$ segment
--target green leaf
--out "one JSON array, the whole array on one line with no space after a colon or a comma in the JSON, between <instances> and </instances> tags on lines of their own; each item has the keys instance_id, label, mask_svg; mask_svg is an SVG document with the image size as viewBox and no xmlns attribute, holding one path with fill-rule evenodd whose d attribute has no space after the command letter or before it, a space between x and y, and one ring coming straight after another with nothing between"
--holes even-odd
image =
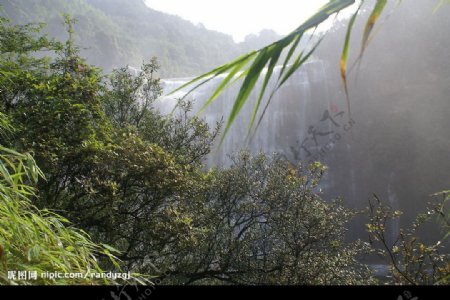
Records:
<instances>
[{"instance_id":1,"label":"green leaf","mask_svg":"<svg viewBox=\"0 0 450 300\"><path fill-rule=\"evenodd\" d=\"M387 0L377 0L377 2L373 9L365 26L363 36L361 50L361 57L367 46L370 35L376 23L384 9L387 3Z\"/></svg>"},{"instance_id":2,"label":"green leaf","mask_svg":"<svg viewBox=\"0 0 450 300\"><path fill-rule=\"evenodd\" d=\"M224 90L230 86L228 84L236 75L249 61L252 57L248 57L248 58L235 65L235 66L232 70L217 88L211 96L205 103L200 110L198 114L202 113L206 107L212 103Z\"/></svg>"},{"instance_id":3,"label":"green leaf","mask_svg":"<svg viewBox=\"0 0 450 300\"><path fill-rule=\"evenodd\" d=\"M38 260L39 259L40 249L39 245L36 245L29 249L27 257L28 261L30 262L34 260Z\"/></svg>"},{"instance_id":4,"label":"green leaf","mask_svg":"<svg viewBox=\"0 0 450 300\"><path fill-rule=\"evenodd\" d=\"M259 96L255 105L249 126L249 133L253 125L259 108L266 89L269 82L272 76L273 72L273 71L280 56L284 48L283 44L279 44L281 45L276 45L274 52L271 57L267 71Z\"/></svg>"},{"instance_id":5,"label":"green leaf","mask_svg":"<svg viewBox=\"0 0 450 300\"><path fill-rule=\"evenodd\" d=\"M112 253L120 253L120 251L113 247L109 245L105 244L101 244L103 247Z\"/></svg>"},{"instance_id":6,"label":"green leaf","mask_svg":"<svg viewBox=\"0 0 450 300\"><path fill-rule=\"evenodd\" d=\"M250 67L247 75L244 80L243 84L242 84L232 109L222 137L221 142L222 143L224 138L230 127L237 115L240 111L245 103L258 80L261 73L271 56L273 49L274 45L270 45L272 46L263 49L258 55L255 59Z\"/></svg>"},{"instance_id":7,"label":"green leaf","mask_svg":"<svg viewBox=\"0 0 450 300\"><path fill-rule=\"evenodd\" d=\"M440 1L436 6L433 11L434 14L438 12L441 9L443 5L450 4L450 0L440 0Z\"/></svg>"},{"instance_id":8,"label":"green leaf","mask_svg":"<svg viewBox=\"0 0 450 300\"><path fill-rule=\"evenodd\" d=\"M190 90L184 97L188 95L193 91L214 78L222 74L231 69L242 62L242 61L247 60L254 56L257 52L253 50L252 52L245 54L230 62L218 67L215 69L197 77L174 90L168 93L168 96L173 94L203 79L208 78Z\"/></svg>"},{"instance_id":9,"label":"green leaf","mask_svg":"<svg viewBox=\"0 0 450 300\"><path fill-rule=\"evenodd\" d=\"M351 35L354 25L355 21L363 3L362 1L361 3L356 11L352 16L349 22L349 24L347 30L342 53L340 60L340 70L341 76L343 83L346 96L347 104L347 108L350 115L350 101L348 89L347 78L347 66L349 50Z\"/></svg>"},{"instance_id":10,"label":"green leaf","mask_svg":"<svg viewBox=\"0 0 450 300\"><path fill-rule=\"evenodd\" d=\"M303 50L292 63L291 60L305 32L311 29L316 28L331 16L354 4L356 0L330 0L327 4L287 36L257 51L250 52L232 61L195 78L168 94L170 95L193 84L198 82L185 96L217 76L228 73L203 106L200 111L201 112L209 105L225 90L232 84L243 78L243 82L236 97L221 140L221 144L229 129L249 97L264 69L267 65L267 72L256 102L250 117L249 132L253 126L271 77L273 76L273 71L284 49L290 46L275 87L265 106L258 123L257 128L274 94L295 71L299 69L315 50L320 43L321 38L306 55ZM340 63L341 67L341 73L346 91L348 107L349 101L346 75L350 37L360 6L351 18L345 41ZM365 27L363 38L362 53L367 45L372 29L386 5L387 0L378 0ZM253 59L252 65L246 69L246 64ZM241 76L236 76L241 70Z\"/></svg>"},{"instance_id":11,"label":"green leaf","mask_svg":"<svg viewBox=\"0 0 450 300\"><path fill-rule=\"evenodd\" d=\"M297 48L300 41L303 35L304 34L298 34L295 39L286 57L279 75L278 79L279 81L282 75L283 75L286 68L293 54Z\"/></svg>"}]
</instances>

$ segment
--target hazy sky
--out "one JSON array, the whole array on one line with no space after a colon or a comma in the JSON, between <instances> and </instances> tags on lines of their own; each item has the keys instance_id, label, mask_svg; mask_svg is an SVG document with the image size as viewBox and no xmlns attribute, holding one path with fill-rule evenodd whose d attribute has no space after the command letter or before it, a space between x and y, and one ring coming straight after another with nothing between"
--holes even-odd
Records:
<instances>
[{"instance_id":1,"label":"hazy sky","mask_svg":"<svg viewBox=\"0 0 450 300\"><path fill-rule=\"evenodd\" d=\"M247 34L260 32L263 29L272 29L281 34L286 34L294 29L323 5L329 1L325 0L219 0L146 0L148 6L157 10L180 16L195 23L203 23L206 28L215 30L232 35L236 41L241 41Z\"/></svg>"}]
</instances>

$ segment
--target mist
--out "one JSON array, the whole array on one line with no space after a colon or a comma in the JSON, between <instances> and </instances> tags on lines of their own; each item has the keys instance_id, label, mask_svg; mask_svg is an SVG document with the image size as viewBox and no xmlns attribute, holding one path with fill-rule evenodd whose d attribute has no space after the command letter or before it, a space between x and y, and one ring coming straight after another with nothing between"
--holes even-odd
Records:
<instances>
[{"instance_id":1,"label":"mist","mask_svg":"<svg viewBox=\"0 0 450 300\"><path fill-rule=\"evenodd\" d=\"M448 207L450 203L450 5L435 6L440 1L386 1L364 1L351 34L348 63L342 57L352 7L324 22L321 15L312 18L311 25L318 20L321 25L303 33L301 28L289 35L268 24L236 39L236 31L224 33L203 24L152 8L152 1L136 0L0 0L0 43L0 201L0 215L0 246L0 284L17 284L13 273L4 274L8 266L34 268L40 261L38 247L15 246L16 241L39 240L44 250L48 231L60 239L46 210L55 211L56 218L71 220L67 236L77 245L77 227L88 233L79 244L88 246L78 256L72 246L49 245L76 260L61 259L60 271L93 266L95 270L119 270L151 284L140 276L144 273L169 285L268 284L297 285L448 284L449 258ZM49 226L31 230L34 220L16 221L38 212ZM41 270L53 274L54 265L48 262ZM82 275L76 283L98 283ZM361 37L368 33L370 43L363 48ZM33 283L55 284L47 277ZM42 29L23 23L44 22ZM333 4L350 5L353 1L337 0ZM379 20L373 6L383 7ZM103 277L99 284L118 284ZM236 109L239 113L229 124L228 119ZM195 14L202 7L190 7ZM372 20L376 27L367 31ZM241 89L247 83L249 94ZM14 191L9 198L3 191Z\"/></svg>"},{"instance_id":2,"label":"mist","mask_svg":"<svg viewBox=\"0 0 450 300\"><path fill-rule=\"evenodd\" d=\"M450 110L449 92L450 60L448 33L450 21L446 16L450 8L445 7L433 14L435 4L430 1L406 2L398 7L390 6L386 17L381 22L380 28L361 60L353 68L349 76L350 109L349 113L338 67L342 46L346 31L347 20L338 21L327 34L313 58L276 93L260 125L249 142L248 131L249 119L258 95L255 91L221 145L208 158L208 166L226 166L230 164L229 155L244 147L254 152L276 153L294 163L320 161L328 167L321 191L328 200L342 196L347 206L357 209L363 209L374 194L383 199L394 209L405 212L399 220L389 226L390 237L393 242L401 227L411 223L419 211L423 211L436 193L446 189L450 181L450 121L448 117ZM239 90L237 85L221 96L201 114L212 126L230 113L233 100ZM218 79L195 91L189 98L195 103L194 111L198 111L220 83ZM365 237L366 218L362 218L351 225L350 239ZM165 92L169 92L189 80L185 79L166 79ZM424 240L434 240L442 234L436 227L429 227L423 235ZM368 9L362 11L353 36L360 37ZM170 112L175 104L174 98L164 98L159 107L162 111ZM356 61L359 54L359 40L353 39L350 61Z\"/></svg>"}]
</instances>

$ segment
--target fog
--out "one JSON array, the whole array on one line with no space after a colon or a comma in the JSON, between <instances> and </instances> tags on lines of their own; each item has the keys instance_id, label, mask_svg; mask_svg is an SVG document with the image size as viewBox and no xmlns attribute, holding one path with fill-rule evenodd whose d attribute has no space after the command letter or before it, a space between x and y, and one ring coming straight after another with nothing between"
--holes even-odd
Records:
<instances>
[{"instance_id":1,"label":"fog","mask_svg":"<svg viewBox=\"0 0 450 300\"><path fill-rule=\"evenodd\" d=\"M393 222L388 230L391 240L397 235L401 226L408 226L417 213L424 210L428 202L433 200L432 194L447 189L450 182L450 98L450 75L449 6L433 13L434 1L408 1L396 8L392 6L387 8L377 33L360 62L352 69L349 80L351 116L348 111L338 66L346 28L346 20L335 25L330 31L315 55L275 96L261 125L250 143L246 143L247 126L253 103L248 103L226 137L222 146L214 151L208 161L208 165L227 165L227 155L247 146L254 152L278 153L294 163L319 160L329 167L321 187L325 198L343 197L347 206L358 209L365 208L374 193L392 207L404 212L399 222ZM212 124L229 112L238 88L234 87L220 97L203 115ZM360 39L367 14L366 10L360 18L353 36L350 62L354 62L359 55ZM211 94L219 83L215 82L196 91L191 97L197 101L197 110ZM367 220L362 217L351 224L350 239L366 237L364 225ZM438 238L443 233L432 226L426 228L425 240ZM166 91L170 91L184 81L166 80ZM162 109L172 106L174 102L166 102ZM257 96L255 92L252 99L254 104Z\"/></svg>"},{"instance_id":2,"label":"fog","mask_svg":"<svg viewBox=\"0 0 450 300\"><path fill-rule=\"evenodd\" d=\"M352 154L347 162L336 159L328 162L330 169L341 170L354 170L358 183L355 189L356 197L346 196L355 205L362 205L372 192L386 198L395 198L395 204L406 213L401 219L402 223L408 223L417 211L423 209L433 193L447 189L450 182L450 121L448 117L450 110L449 91L450 70L449 37L450 20L448 17L449 7L445 7L433 14L434 1L410 1L402 4L396 9L391 7L387 10L392 12L382 25L375 38L368 48L359 68L355 68L350 77L350 91L352 115L357 124L352 132L352 139L348 141ZM330 72L334 77L331 95L335 97L332 101L344 106L344 98L339 96L339 90L336 52L343 34L341 29L329 36L319 51L318 56L331 64ZM348 185L344 176L338 186L344 187ZM353 48L355 59L357 47ZM354 45L360 41L354 40ZM362 36L357 32L356 37Z\"/></svg>"},{"instance_id":3,"label":"fog","mask_svg":"<svg viewBox=\"0 0 450 300\"><path fill-rule=\"evenodd\" d=\"M342 196L345 206L362 210L374 194L391 206L404 212L399 221L391 223L387 231L391 240L398 234L399 228L409 225L417 214L425 209L433 194L450 188L450 5L445 5L435 12L437 1L409 0L395 7L391 0L375 29L375 36L358 62L362 32L369 12L365 7L357 21L351 44L350 63L352 67L348 79L351 114L348 109L339 69L339 63L348 21L340 19L326 34L324 40L313 56L276 94L260 126L250 141L246 139L249 120L257 95L255 91L232 126L222 145L217 145L205 163L207 167L230 165L228 156L245 147L254 152L276 153L295 164L319 160L329 168L318 190L326 201ZM277 39L282 32L275 27L246 37L242 43L236 43L231 35L208 30L204 26L148 9L142 1L102 0L90 0L75 2L58 2L61 7L55 5L54 10L38 11L38 6L47 1L14 1L4 0L0 2L14 22L41 21L49 24L47 32L61 39L67 37L61 25L60 10L68 7L76 12L74 16L80 21L75 25L76 41L80 43L82 55L87 56L89 63L103 67L106 71L129 64L136 71L140 62L156 55L159 59L165 92L169 92L187 81L186 77L196 76L247 51L260 47ZM239 87L235 86L223 94L201 115L211 125L228 116ZM219 82L213 81L191 94L195 114L211 94ZM350 225L348 239L366 238L366 217L358 217ZM442 237L443 233L433 224L423 228L422 236L426 242ZM164 97L156 105L162 112L170 112L176 99ZM19 3L25 3L26 11L15 10ZM83 9L76 10L78 3Z\"/></svg>"}]
</instances>

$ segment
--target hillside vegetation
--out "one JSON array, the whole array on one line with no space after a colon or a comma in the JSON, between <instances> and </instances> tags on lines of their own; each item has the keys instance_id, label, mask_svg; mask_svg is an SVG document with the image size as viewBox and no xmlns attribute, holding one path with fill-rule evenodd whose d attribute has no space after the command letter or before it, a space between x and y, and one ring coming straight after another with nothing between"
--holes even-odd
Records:
<instances>
[{"instance_id":1,"label":"hillside vegetation","mask_svg":"<svg viewBox=\"0 0 450 300\"><path fill-rule=\"evenodd\" d=\"M31 22L43 22L47 24L46 32L59 40L65 40L67 36L66 32L62 30L63 14L69 14L78 21L74 26L76 34L75 39L82 49L81 54L86 57L89 63L97 65L108 71L128 64L137 67L154 56L158 57L161 67L160 74L164 77L176 77L191 76L199 74L240 54L260 47L280 37L274 32L266 29L258 35L249 35L243 43L236 44L231 36L218 32L209 30L201 25L196 25L177 16L166 14L147 7L142 0L110 0L106 1L98 0L1 0L0 3L6 15L17 24L23 24Z\"/></svg>"}]
</instances>

